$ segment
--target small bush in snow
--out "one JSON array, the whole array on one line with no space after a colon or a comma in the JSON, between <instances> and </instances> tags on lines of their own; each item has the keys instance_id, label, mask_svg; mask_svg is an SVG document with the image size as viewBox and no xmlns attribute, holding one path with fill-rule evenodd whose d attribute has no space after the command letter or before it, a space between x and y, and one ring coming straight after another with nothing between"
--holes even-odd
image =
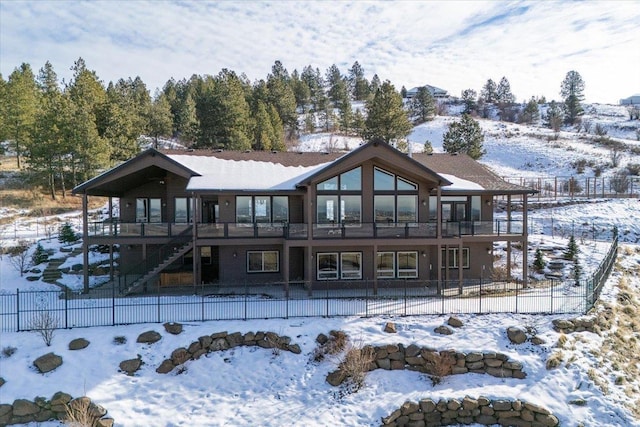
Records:
<instances>
[{"instance_id":1,"label":"small bush in snow","mask_svg":"<svg viewBox=\"0 0 640 427\"><path fill-rule=\"evenodd\" d=\"M617 193L626 193L629 189L630 184L630 180L628 175L626 171L617 171L611 179L611 188Z\"/></svg>"},{"instance_id":2,"label":"small bush in snow","mask_svg":"<svg viewBox=\"0 0 640 427\"><path fill-rule=\"evenodd\" d=\"M36 248L34 252L31 257L32 265L38 265L42 263L47 262L49 256L40 243L38 243Z\"/></svg>"},{"instance_id":3,"label":"small bush in snow","mask_svg":"<svg viewBox=\"0 0 640 427\"><path fill-rule=\"evenodd\" d=\"M41 336L47 347L51 345L55 330L58 326L58 320L50 311L41 311L34 314L29 323L29 328Z\"/></svg>"},{"instance_id":4,"label":"small bush in snow","mask_svg":"<svg viewBox=\"0 0 640 427\"><path fill-rule=\"evenodd\" d=\"M7 346L2 349L2 356L6 358L11 357L17 350L17 348L11 346Z\"/></svg>"},{"instance_id":5,"label":"small bush in snow","mask_svg":"<svg viewBox=\"0 0 640 427\"><path fill-rule=\"evenodd\" d=\"M60 227L58 233L58 239L60 243L73 243L80 239L77 234L73 229L70 223L67 222Z\"/></svg>"}]
</instances>

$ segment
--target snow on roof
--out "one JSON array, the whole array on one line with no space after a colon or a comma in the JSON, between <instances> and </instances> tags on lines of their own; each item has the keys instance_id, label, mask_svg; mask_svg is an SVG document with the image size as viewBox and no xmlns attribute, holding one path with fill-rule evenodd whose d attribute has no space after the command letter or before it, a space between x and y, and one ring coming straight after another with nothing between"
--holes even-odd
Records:
<instances>
[{"instance_id":1,"label":"snow on roof","mask_svg":"<svg viewBox=\"0 0 640 427\"><path fill-rule=\"evenodd\" d=\"M443 186L441 191L445 191L474 190L485 190L482 186L474 182L457 177L458 176L442 173L438 174L452 183L452 185L448 186Z\"/></svg>"},{"instance_id":2,"label":"snow on roof","mask_svg":"<svg viewBox=\"0 0 640 427\"><path fill-rule=\"evenodd\" d=\"M246 160L239 161L222 159L210 156L171 155L167 156L202 176L192 176L187 186L187 190L232 190L236 189L249 190L290 190L295 189L297 183L328 165L331 162L307 167L297 166L286 166L276 163L260 161Z\"/></svg>"}]
</instances>

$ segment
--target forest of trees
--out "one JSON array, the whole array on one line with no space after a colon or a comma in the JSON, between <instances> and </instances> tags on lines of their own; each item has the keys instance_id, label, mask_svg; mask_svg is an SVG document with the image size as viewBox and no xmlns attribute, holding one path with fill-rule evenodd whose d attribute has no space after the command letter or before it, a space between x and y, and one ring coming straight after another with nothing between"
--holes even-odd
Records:
<instances>
[{"instance_id":1,"label":"forest of trees","mask_svg":"<svg viewBox=\"0 0 640 427\"><path fill-rule=\"evenodd\" d=\"M140 77L123 79L105 85L80 57L71 68L73 74L70 81L59 81L53 66L49 61L36 73L26 62L13 70L6 80L0 74L0 141L9 141L9 149L16 154L19 168L25 172L32 184L43 186L54 198L106 168L128 159L140 152L140 136L151 137L157 146L158 138L175 138L189 148L199 148L241 150L286 150L287 142L296 140L301 132L329 131L368 138L379 137L389 140L405 137L412 128L400 95L388 81L382 82L376 74L369 82L362 66L356 61L345 74L334 64L323 73L310 65L290 73L280 61L276 61L266 78L252 82L243 74L223 68L217 75L197 75L177 81L172 78L152 95ZM352 101L362 101L368 112L386 110L385 114L368 114L352 107Z\"/></svg>"}]
</instances>

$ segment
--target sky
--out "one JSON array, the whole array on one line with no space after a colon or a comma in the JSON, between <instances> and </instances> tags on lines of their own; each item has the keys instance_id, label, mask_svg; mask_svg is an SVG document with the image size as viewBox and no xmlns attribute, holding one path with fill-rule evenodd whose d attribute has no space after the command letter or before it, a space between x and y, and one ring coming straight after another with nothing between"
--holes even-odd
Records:
<instances>
[{"instance_id":1,"label":"sky","mask_svg":"<svg viewBox=\"0 0 640 427\"><path fill-rule=\"evenodd\" d=\"M479 92L489 77L497 82L505 75L518 102L543 94L548 99L560 99L560 85L569 70L578 70L585 83L585 101L590 102L613 103L640 92L640 1L465 1L372 1L216 1L46 1L1 0L0 5L0 71L5 79L23 62L29 63L36 73L49 60L61 79L70 80L72 63L81 56L105 84L123 78L140 76L152 93L172 77L178 80L195 75L216 75L223 67L246 75L250 81L266 78L277 59L291 72L310 65L324 72L334 63L346 74L355 61L361 63L369 80L376 73L383 80L389 80L399 89L428 84L442 88L457 96L468 87Z\"/></svg>"}]
</instances>

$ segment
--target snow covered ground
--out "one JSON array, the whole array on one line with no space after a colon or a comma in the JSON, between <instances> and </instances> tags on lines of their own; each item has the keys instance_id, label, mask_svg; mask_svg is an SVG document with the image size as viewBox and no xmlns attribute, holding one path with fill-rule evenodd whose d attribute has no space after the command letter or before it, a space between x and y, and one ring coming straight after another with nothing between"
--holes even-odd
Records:
<instances>
[{"instance_id":1,"label":"snow covered ground","mask_svg":"<svg viewBox=\"0 0 640 427\"><path fill-rule=\"evenodd\" d=\"M546 370L546 360L559 349L557 344L562 335L553 330L551 320L565 316L493 314L459 316L465 325L447 337L434 332L449 316L312 318L186 323L182 334L170 335L158 324L150 324L57 330L51 347L46 347L37 333L1 333L0 350L15 347L13 356L0 355L0 376L7 381L0 388L0 403L9 403L18 398L50 397L57 391L88 396L106 408L119 426L367 426L375 426L407 400L433 399L483 395L492 398L522 399L551 409L564 426L640 426L629 410L640 405L640 377L627 375L610 354L600 354L614 334L628 334L628 347L635 348L640 337L636 329L623 330L620 325L600 334L581 332L565 336L564 361L557 369ZM317 335L332 330L343 330L355 344L410 344L462 351L497 351L523 364L527 377L523 380L468 374L449 376L435 386L427 375L409 371L372 371L363 389L351 394L327 384L326 375L335 369L337 360L311 361ZM547 132L538 128L484 121L486 156L481 160L502 175L541 174L573 175L570 163L579 155L595 162L605 162L609 155L573 133L562 133L559 141L549 142L537 135ZM617 267L601 295L604 304L616 305L619 292L618 285L623 275L634 295L640 295L640 202L634 198L562 206L530 212L530 220L543 222L553 218L555 223L596 224L604 230L617 225L623 242ZM257 347L239 347L187 362L182 373L157 374L154 369L178 347L187 346L200 336L222 331L235 332L270 331L291 337L291 342L300 345L302 353L275 352ZM4 255L0 261L0 292L56 287L39 281L32 282L20 277ZM436 151L441 150L442 136L450 117L440 117L416 128L410 137L417 149L428 139ZM636 145L630 133L615 125L625 120L615 106L594 106L602 111L591 118L608 125L610 135ZM537 346L528 342L517 346L508 341L505 331L508 326L519 326L536 332L547 343ZM51 373L38 374L32 364L34 359L51 351L63 357L63 365ZM601 252L596 242L586 239L580 243L582 265L588 269ZM532 238L532 245L565 245L567 235L555 235L545 228ZM132 378L118 371L119 362L139 356L145 364ZM161 341L150 345L135 343L138 334L153 329L163 334ZM330 134L305 138L299 148L320 147L333 139ZM10 225L0 229L3 244L20 238L19 227ZM68 342L81 336L91 342L85 350L69 351ZM386 321L396 321L398 334L383 333ZM45 249L60 250L55 238L41 242ZM358 144L357 140L334 138L336 145ZM82 261L76 257L64 262L70 268ZM74 287L72 274L59 279ZM628 154L623 161L640 163L639 159ZM56 422L38 423L44 427L59 426ZM127 343L117 344L114 337L124 337ZM98 262L106 256L96 253L93 261Z\"/></svg>"}]
</instances>

